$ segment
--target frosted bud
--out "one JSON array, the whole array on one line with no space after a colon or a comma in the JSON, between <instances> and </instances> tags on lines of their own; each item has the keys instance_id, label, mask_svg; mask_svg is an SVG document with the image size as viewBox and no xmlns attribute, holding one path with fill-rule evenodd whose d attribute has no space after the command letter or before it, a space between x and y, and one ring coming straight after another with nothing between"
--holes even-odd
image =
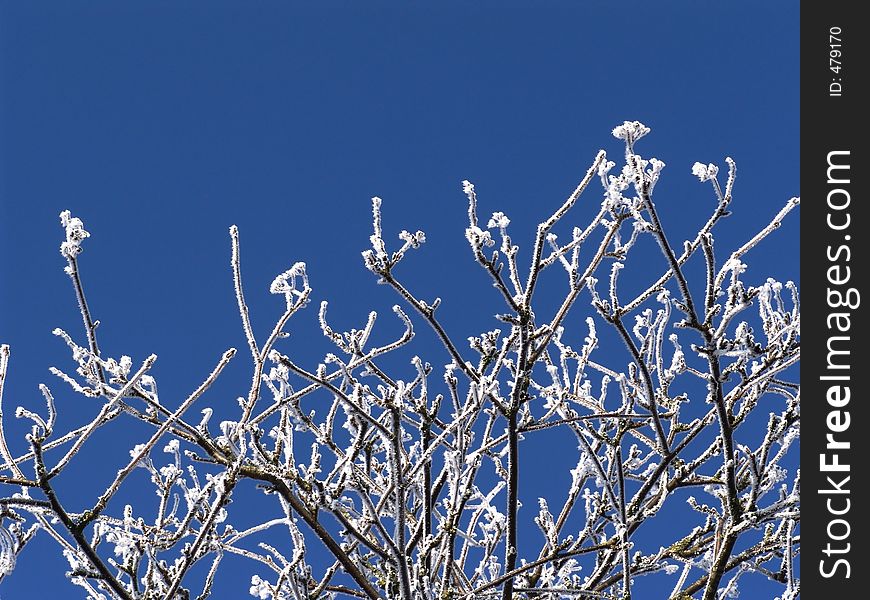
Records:
<instances>
[{"instance_id":1,"label":"frosted bud","mask_svg":"<svg viewBox=\"0 0 870 600\"><path fill-rule=\"evenodd\" d=\"M714 179L718 173L718 167L712 163L705 165L699 162L695 162L692 168L692 174L698 177L701 182L702 182Z\"/></svg>"},{"instance_id":2,"label":"frosted bud","mask_svg":"<svg viewBox=\"0 0 870 600\"><path fill-rule=\"evenodd\" d=\"M500 212L494 212L488 223L487 228L498 228L502 229L506 228L510 224L510 220L504 213Z\"/></svg>"},{"instance_id":3,"label":"frosted bud","mask_svg":"<svg viewBox=\"0 0 870 600\"><path fill-rule=\"evenodd\" d=\"M612 134L615 138L628 141L636 141L650 132L650 129L642 123L638 121L625 121L622 125L618 126L612 130Z\"/></svg>"},{"instance_id":4,"label":"frosted bud","mask_svg":"<svg viewBox=\"0 0 870 600\"><path fill-rule=\"evenodd\" d=\"M72 217L69 209L60 213L61 225L66 229L66 241L61 244L60 251L63 256L67 258L75 258L81 251L80 245L83 240L90 235L84 228L83 223L79 217Z\"/></svg>"}]
</instances>

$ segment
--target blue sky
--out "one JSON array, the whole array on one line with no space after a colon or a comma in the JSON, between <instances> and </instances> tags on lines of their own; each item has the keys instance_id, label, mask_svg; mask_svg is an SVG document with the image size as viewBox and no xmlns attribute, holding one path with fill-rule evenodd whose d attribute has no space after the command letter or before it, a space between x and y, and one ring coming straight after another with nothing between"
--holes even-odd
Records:
<instances>
[{"instance_id":1,"label":"blue sky","mask_svg":"<svg viewBox=\"0 0 870 600\"><path fill-rule=\"evenodd\" d=\"M290 326L294 336L307 341L320 299L330 298L330 315L342 329L360 325L371 308L384 313L385 338L398 329L387 310L396 299L364 270L359 253L368 246L371 195L383 197L385 231L425 229L428 243L405 263L405 276L424 297L443 296L442 316L460 340L492 326L493 298L464 241L465 203L460 181L475 182L484 214L501 209L513 219L515 242L528 248L536 223L551 213L577 183L600 147L617 157L623 149L609 131L625 120L640 120L653 129L637 150L667 163L655 200L675 239L692 234L714 205L711 190L691 176L691 164L735 158L739 170L732 218L723 223L718 239L725 249L744 241L799 191L798 9L795 2L443 2L327 2L320 6L272 2L0 2L0 342L12 345L11 373L4 396L7 422L15 404L39 405L37 382L52 383L62 411L77 412L83 403L49 378L48 365L69 366L68 353L50 331L61 326L80 338L80 322L58 247L62 234L57 213L70 208L91 233L80 262L104 352L138 359L157 353L156 373L164 397L187 396L229 346L244 347L230 279L228 226L239 225L244 274L256 331L269 329L283 302L266 290L273 277L300 260L308 263L316 303ZM47 540L36 540L20 558L18 569L0 586L2 598L25 598L36 573L55 598L79 597L62 577L66 564ZM798 217L793 214L762 251L752 255L749 276L798 280ZM109 448L128 439L100 439L79 474L99 473ZM216 599L243 597L249 576L230 570ZM237 360L220 392L231 402L244 382L246 365ZM292 347L315 365L327 347L315 339ZM72 478L64 483L71 506L93 497ZM421 334L421 355L432 340Z\"/></svg>"}]
</instances>

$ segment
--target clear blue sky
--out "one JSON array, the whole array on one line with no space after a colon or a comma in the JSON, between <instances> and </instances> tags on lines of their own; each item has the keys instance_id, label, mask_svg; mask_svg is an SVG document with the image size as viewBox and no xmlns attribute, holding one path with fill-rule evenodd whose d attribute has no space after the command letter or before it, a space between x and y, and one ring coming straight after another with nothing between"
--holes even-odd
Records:
<instances>
[{"instance_id":1,"label":"clear blue sky","mask_svg":"<svg viewBox=\"0 0 870 600\"><path fill-rule=\"evenodd\" d=\"M384 313L385 338L398 328L388 310L396 299L364 270L359 253L368 246L371 195L383 197L386 231L425 229L429 242L405 264L405 277L426 297L443 296L442 316L460 340L492 325L493 299L464 242L465 206L460 180L474 181L485 213L502 209L514 222L515 241L527 248L535 225L570 193L600 147L618 157L622 148L609 131L625 120L640 120L653 129L637 150L667 163L655 200L676 239L689 235L714 205L711 190L691 175L692 163L737 160L739 172L732 218L724 223L719 238L725 249L743 241L799 191L798 3L794 2L442 2L327 2L317 8L301 2L0 2L0 342L12 345L11 372L4 399L7 423L16 404L40 405L37 382L51 383L62 413L92 410L46 371L49 365L70 367L68 352L50 332L59 325L82 339L73 292L62 269L58 212L70 208L91 232L80 263L105 354L142 359L154 351L162 398L186 397L229 346L244 348L229 272L229 224L240 226L247 292L259 333L270 327L284 301L266 292L271 278L297 261L307 261L316 303L290 326L296 344L287 348L312 366L327 349L319 339L306 343L321 298L331 299L331 316L342 329L359 325L372 307ZM20 558L18 569L0 586L3 600L30 598L34 576L57 598L81 597L61 576L67 567L52 543L37 539ZM94 491L77 484L86 475L101 481L116 468L109 449L142 441L144 429L99 438L85 465L59 484L72 508L93 501ZM794 216L751 260L750 276L798 279L798 217ZM243 565L222 575L217 599L246 597L250 573ZM208 403L231 402L243 389L246 365L239 359ZM526 489L527 506L533 506L537 489ZM421 356L432 340L421 335ZM548 486L544 475L529 486Z\"/></svg>"}]
</instances>

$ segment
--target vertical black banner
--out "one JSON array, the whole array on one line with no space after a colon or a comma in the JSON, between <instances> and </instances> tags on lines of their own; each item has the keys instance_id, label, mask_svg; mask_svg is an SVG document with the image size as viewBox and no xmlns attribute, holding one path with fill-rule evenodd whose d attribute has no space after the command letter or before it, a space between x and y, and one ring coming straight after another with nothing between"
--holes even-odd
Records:
<instances>
[{"instance_id":1,"label":"vertical black banner","mask_svg":"<svg viewBox=\"0 0 870 600\"><path fill-rule=\"evenodd\" d=\"M870 218L866 212L867 144L858 133L866 129L868 100L867 85L866 23L859 15L860 2L803 2L801 8L801 180L802 212L801 249L802 348L801 375L803 389L801 449L802 484L801 537L801 581L803 598L865 598L867 571L863 543L867 530L869 434L867 428L866 389L863 385L868 353L865 344L868 267L870 259L866 251Z\"/></svg>"}]
</instances>

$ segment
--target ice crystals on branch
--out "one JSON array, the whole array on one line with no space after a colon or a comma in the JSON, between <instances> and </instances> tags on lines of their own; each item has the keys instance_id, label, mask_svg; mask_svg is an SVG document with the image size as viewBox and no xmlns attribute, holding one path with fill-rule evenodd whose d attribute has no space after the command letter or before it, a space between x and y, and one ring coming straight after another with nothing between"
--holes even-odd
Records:
<instances>
[{"instance_id":1,"label":"ice crystals on branch","mask_svg":"<svg viewBox=\"0 0 870 600\"><path fill-rule=\"evenodd\" d=\"M0 521L0 580L13 571L16 564L16 557L18 550L18 539Z\"/></svg>"},{"instance_id":2,"label":"ice crystals on branch","mask_svg":"<svg viewBox=\"0 0 870 600\"><path fill-rule=\"evenodd\" d=\"M701 182L712 180L718 175L718 167L711 163L705 165L699 162L694 162L692 169L692 174L699 178Z\"/></svg>"},{"instance_id":3,"label":"ice crystals on branch","mask_svg":"<svg viewBox=\"0 0 870 600\"><path fill-rule=\"evenodd\" d=\"M484 248L492 247L495 243L489 231L483 230L475 224L466 229L466 238L475 252L479 252Z\"/></svg>"},{"instance_id":4,"label":"ice crystals on branch","mask_svg":"<svg viewBox=\"0 0 870 600\"><path fill-rule=\"evenodd\" d=\"M249 591L250 595L262 600L268 600L276 597L272 587L269 583L257 575L253 575L251 579L251 585Z\"/></svg>"},{"instance_id":5,"label":"ice crystals on branch","mask_svg":"<svg viewBox=\"0 0 870 600\"><path fill-rule=\"evenodd\" d=\"M143 443L135 445L129 452L130 458L133 459L141 455L141 457L135 466L145 468L154 473L155 468L151 459L147 452L145 452L147 445Z\"/></svg>"},{"instance_id":6,"label":"ice crystals on branch","mask_svg":"<svg viewBox=\"0 0 870 600\"><path fill-rule=\"evenodd\" d=\"M648 164L651 167L645 173L646 180L648 183L648 188L647 193L652 194L655 186L658 181L662 171L666 165L664 162L656 158L650 158Z\"/></svg>"},{"instance_id":7,"label":"ice crystals on branch","mask_svg":"<svg viewBox=\"0 0 870 600\"><path fill-rule=\"evenodd\" d=\"M398 236L404 243L400 249L389 255L383 237L381 205L383 200L378 197L372 197L373 233L369 238L372 248L361 252L365 267L370 271L380 276L386 275L404 256L409 249L418 249L426 240L425 233L419 230L413 233L403 229Z\"/></svg>"},{"instance_id":8,"label":"ice crystals on branch","mask_svg":"<svg viewBox=\"0 0 870 600\"><path fill-rule=\"evenodd\" d=\"M405 246L399 252L403 254L409 248L418 249L426 240L424 232L418 230L413 234L403 229L399 234L399 238L405 242Z\"/></svg>"},{"instance_id":9,"label":"ice crystals on branch","mask_svg":"<svg viewBox=\"0 0 870 600\"><path fill-rule=\"evenodd\" d=\"M550 512L546 500L542 498L538 498L539 506L539 513L535 520L535 522L541 530L545 537L549 548L555 548L558 543L558 533L553 516Z\"/></svg>"},{"instance_id":10,"label":"ice crystals on branch","mask_svg":"<svg viewBox=\"0 0 870 600\"><path fill-rule=\"evenodd\" d=\"M510 224L510 220L504 213L500 212L494 212L488 223L487 228L498 228L503 230Z\"/></svg>"},{"instance_id":11,"label":"ice crystals on branch","mask_svg":"<svg viewBox=\"0 0 870 600\"><path fill-rule=\"evenodd\" d=\"M633 178L629 167L625 166L620 174L616 176L610 175L605 171L601 172L602 180L602 184L605 190L605 202L608 209L612 211L618 211L623 208L630 208L637 202L626 197L622 194L631 186ZM608 162L607 164L612 166L614 163Z\"/></svg>"},{"instance_id":12,"label":"ice crystals on branch","mask_svg":"<svg viewBox=\"0 0 870 600\"><path fill-rule=\"evenodd\" d=\"M306 266L304 262L297 262L291 268L277 276L270 285L269 291L273 294L284 294L287 303L288 309L300 299L305 298L310 289L306 270Z\"/></svg>"},{"instance_id":13,"label":"ice crystals on branch","mask_svg":"<svg viewBox=\"0 0 870 600\"><path fill-rule=\"evenodd\" d=\"M82 220L77 217L72 217L70 210L64 210L60 215L61 225L65 228L66 236L66 240L61 244L60 249L61 254L68 259L73 259L82 251L81 242L91 235L84 228Z\"/></svg>"},{"instance_id":14,"label":"ice crystals on branch","mask_svg":"<svg viewBox=\"0 0 870 600\"><path fill-rule=\"evenodd\" d=\"M624 140L629 143L633 143L649 133L651 132L650 128L638 121L626 121L621 125L616 127L612 130L612 134L615 138Z\"/></svg>"},{"instance_id":15,"label":"ice crystals on branch","mask_svg":"<svg viewBox=\"0 0 870 600\"><path fill-rule=\"evenodd\" d=\"M474 184L467 180L463 180L462 183L463 192L467 197L469 201L470 205L470 210L476 208L476 194ZM469 218L476 221L476 218L472 213Z\"/></svg>"},{"instance_id":16,"label":"ice crystals on branch","mask_svg":"<svg viewBox=\"0 0 870 600\"><path fill-rule=\"evenodd\" d=\"M462 183L464 193L466 194L468 201L468 212L469 226L466 230L466 237L471 245L476 254L484 247L492 247L495 243L489 232L480 228L477 215L477 198L474 185L465 179Z\"/></svg>"}]
</instances>

